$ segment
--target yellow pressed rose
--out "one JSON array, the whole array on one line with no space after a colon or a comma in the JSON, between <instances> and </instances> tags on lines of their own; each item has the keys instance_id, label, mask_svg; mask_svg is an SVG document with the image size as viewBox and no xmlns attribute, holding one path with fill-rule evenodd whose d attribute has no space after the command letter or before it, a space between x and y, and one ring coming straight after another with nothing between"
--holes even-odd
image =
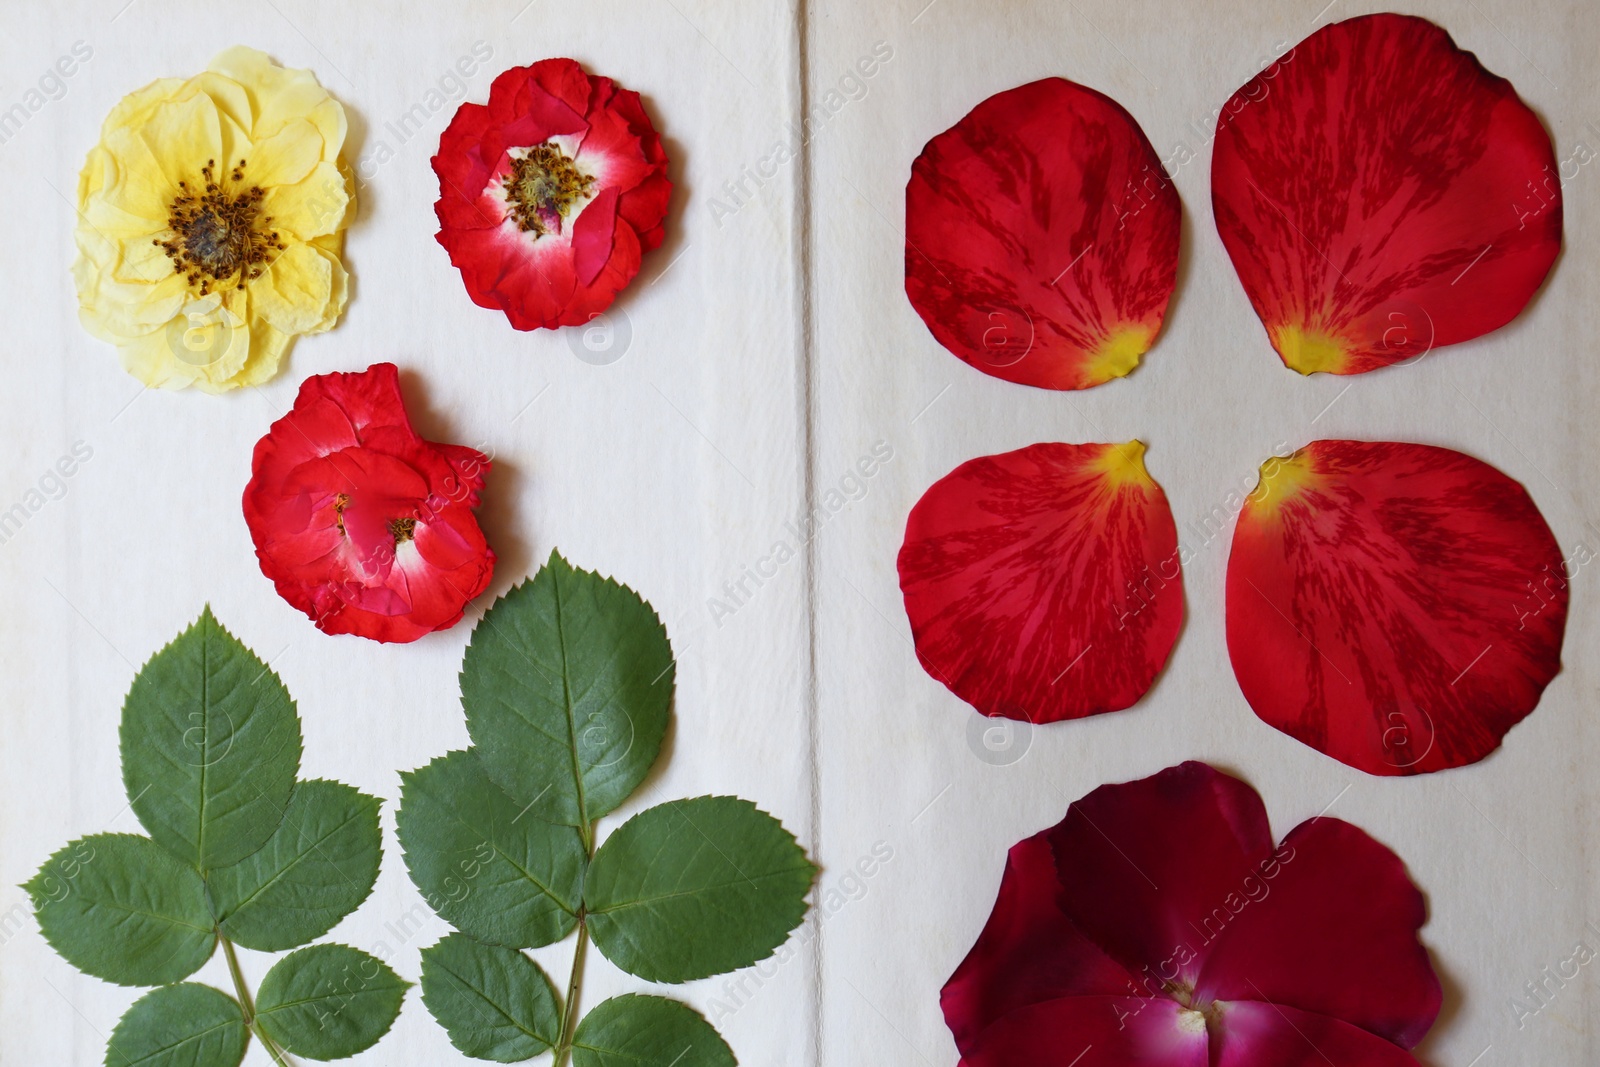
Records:
<instances>
[{"instance_id":1,"label":"yellow pressed rose","mask_svg":"<svg viewBox=\"0 0 1600 1067\"><path fill-rule=\"evenodd\" d=\"M344 111L309 71L284 69L256 50L237 46L217 55L206 72L187 79L160 79L124 98L109 115L79 177L75 275L82 323L92 334L117 346L125 369L149 386L218 392L262 382L273 376L294 335L329 330L344 309L349 284L338 254L355 195L351 174L339 157L347 132Z\"/></svg>"}]
</instances>

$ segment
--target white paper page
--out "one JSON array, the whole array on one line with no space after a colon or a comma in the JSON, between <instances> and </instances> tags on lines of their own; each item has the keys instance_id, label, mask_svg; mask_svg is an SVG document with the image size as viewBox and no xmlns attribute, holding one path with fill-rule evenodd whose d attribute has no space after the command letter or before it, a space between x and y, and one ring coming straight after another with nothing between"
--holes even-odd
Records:
<instances>
[{"instance_id":1,"label":"white paper page","mask_svg":"<svg viewBox=\"0 0 1600 1067\"><path fill-rule=\"evenodd\" d=\"M1199 524L1233 492L1248 493L1268 455L1319 438L1406 440L1458 447L1526 484L1565 551L1600 547L1600 439L1591 422L1600 379L1588 354L1596 325L1598 177L1582 172L1565 188L1566 250L1530 309L1506 328L1407 367L1350 378L1303 378L1281 366L1234 273L1210 217L1212 111L1269 59L1325 23L1381 8L1356 4L1128 3L1115 0L985 4L940 0L865 6L822 0L812 6L811 99L834 88L881 41L894 56L825 126L815 142L816 485L834 482L875 439L892 443L894 459L820 535L817 589L822 835L828 862L846 864L885 840L896 856L829 925L824 944L825 1063L949 1064L958 1058L939 1010L938 989L975 940L991 909L1009 845L1061 819L1068 803L1102 783L1139 778L1186 759L1203 759L1250 782L1261 794L1278 836L1324 809L1367 830L1402 856L1432 907L1423 935L1446 986L1445 1009L1419 1056L1436 1067L1594 1063L1594 978L1585 970L1520 1030L1508 1002L1587 939L1600 908L1586 850L1593 843L1597 579L1583 570L1574 578L1562 674L1499 751L1475 767L1403 780L1373 778L1313 751L1256 719L1233 680L1223 634L1223 582L1232 522L1208 543ZM1178 287L1161 337L1132 376L1087 391L1057 394L985 377L939 347L903 294L905 184L921 147L994 92L1056 74L1109 94L1134 115L1163 159L1185 142L1195 158L1174 173L1184 208ZM1144 701L1124 712L1043 727L985 747L986 722L916 664L894 567L907 513L928 485L965 460L1042 441L1121 442L1136 437L1148 443L1147 467L1166 492L1191 562L1184 571L1186 621L1168 666ZM1406 11L1434 19L1519 90L1550 126L1559 160L1596 141L1593 14L1564 4L1475 3L1406 4Z\"/></svg>"},{"instance_id":2,"label":"white paper page","mask_svg":"<svg viewBox=\"0 0 1600 1067\"><path fill-rule=\"evenodd\" d=\"M719 230L704 201L792 111L799 80L793 13L776 4L740 15L693 2L375 5L310 2L204 4L119 0L12 9L0 45L8 105L79 39L94 50L66 87L0 148L0 187L7 195L0 286L10 311L0 482L8 507L80 439L94 454L0 551L0 585L12 607L0 622L8 726L0 750L0 909L10 935L0 952L0 1063L22 1065L101 1064L108 1034L138 992L80 975L43 942L16 886L71 837L102 831L140 832L121 785L116 734L122 702L136 669L211 603L220 620L276 669L299 705L305 738L302 777L334 777L384 799L385 862L373 897L328 936L378 954L415 982L420 950L447 931L409 882L392 829L400 772L468 743L456 678L472 624L493 599L559 549L573 562L628 582L661 612L678 658L675 721L657 771L601 832L653 802L713 792L751 798L810 844L813 804L806 708L808 669L803 583L775 583L721 630L711 624L705 601L752 560L802 500L804 465L793 176L786 174ZM76 173L114 102L158 76L199 72L219 50L242 41L293 67L310 67L346 107L352 132L346 155L366 179L343 257L355 280L347 314L331 333L300 339L282 373L266 387L221 396L141 390L108 348L79 328L70 275ZM675 189L665 240L612 311L614 336L632 332L626 351L606 365L578 359L582 331L516 333L501 315L474 306L434 234L438 182L428 164L455 101L407 126L407 116L479 41L493 50L464 97L481 103L501 69L563 55L642 93L667 147ZM456 628L401 647L321 634L260 573L239 505L255 442L288 406L306 375L396 361L409 410L424 437L480 447L495 457L479 517L499 558L492 586ZM795 962L718 1027L750 1063L772 1048L805 1056L815 989L807 962ZM412 989L393 1033L352 1063L387 1065L463 1062ZM621 973L590 949L583 1003L651 987ZM572 940L536 955L564 987ZM707 981L671 991L706 1012L718 986ZM257 983L274 957L240 951L247 976ZM220 954L196 978L231 990ZM269 1062L257 1045L246 1062Z\"/></svg>"}]
</instances>

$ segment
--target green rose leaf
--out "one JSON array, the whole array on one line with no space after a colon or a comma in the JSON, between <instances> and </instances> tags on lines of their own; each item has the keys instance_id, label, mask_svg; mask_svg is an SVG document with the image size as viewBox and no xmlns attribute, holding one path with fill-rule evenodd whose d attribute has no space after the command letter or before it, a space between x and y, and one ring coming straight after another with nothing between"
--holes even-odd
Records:
<instances>
[{"instance_id":1,"label":"green rose leaf","mask_svg":"<svg viewBox=\"0 0 1600 1067\"><path fill-rule=\"evenodd\" d=\"M329 1060L351 1056L372 1046L389 1030L397 1016L408 984L380 960L356 949L336 944L320 944L291 953L271 968L263 980L256 998L256 1018L263 1031L288 1052L310 1059Z\"/></svg>"},{"instance_id":2,"label":"green rose leaf","mask_svg":"<svg viewBox=\"0 0 1600 1067\"><path fill-rule=\"evenodd\" d=\"M120 729L123 776L131 806L153 838L180 859L203 870L228 867L256 851L273 834L291 797L301 753L300 727L293 703L277 675L218 623L207 606L199 619L141 668L125 700Z\"/></svg>"},{"instance_id":3,"label":"green rose leaf","mask_svg":"<svg viewBox=\"0 0 1600 1067\"><path fill-rule=\"evenodd\" d=\"M556 552L534 578L515 587L492 606L475 628L462 665L461 684L468 729L488 775L536 817L582 827L619 806L646 776L657 755L668 722L675 667L665 630L652 608L628 587L570 565Z\"/></svg>"},{"instance_id":4,"label":"green rose leaf","mask_svg":"<svg viewBox=\"0 0 1600 1067\"><path fill-rule=\"evenodd\" d=\"M105 1067L235 1067L242 1061L248 1036L241 1008L232 998L211 987L191 982L160 987L138 999L125 1013L111 1035L106 1054Z\"/></svg>"},{"instance_id":5,"label":"green rose leaf","mask_svg":"<svg viewBox=\"0 0 1600 1067\"><path fill-rule=\"evenodd\" d=\"M179 862L148 838L127 834L99 834L73 841L52 856L24 887L31 897L42 933L54 949L79 970L117 984L138 986L163 985L184 979L207 961L215 945L213 921L206 902L204 883L197 872Z\"/></svg>"},{"instance_id":6,"label":"green rose leaf","mask_svg":"<svg viewBox=\"0 0 1600 1067\"><path fill-rule=\"evenodd\" d=\"M817 872L793 837L775 818L739 798L710 796L664 803L632 818L606 840L590 865L583 894L594 943L615 965L645 980L676 983L705 977L749 965L771 954L800 922L806 910L804 899Z\"/></svg>"},{"instance_id":7,"label":"green rose leaf","mask_svg":"<svg viewBox=\"0 0 1600 1067\"><path fill-rule=\"evenodd\" d=\"M398 834L410 876L433 908L455 927L484 941L513 948L542 946L558 940L576 928L586 857L577 829L543 821L507 796L487 775L473 750L452 752L402 777L401 805L397 814Z\"/></svg>"},{"instance_id":8,"label":"green rose leaf","mask_svg":"<svg viewBox=\"0 0 1600 1067\"><path fill-rule=\"evenodd\" d=\"M736 1061L731 1051L712 1025L689 1006L671 999L642 995L623 995L601 1003L582 1020L574 1035L572 1060L574 1067L735 1067Z\"/></svg>"},{"instance_id":9,"label":"green rose leaf","mask_svg":"<svg viewBox=\"0 0 1600 1067\"><path fill-rule=\"evenodd\" d=\"M209 881L215 913L225 934L237 944L263 951L281 951L303 945L325 934L363 902L371 891L379 871L381 852L378 800L342 783L314 779L297 784L281 823L263 847L235 865L210 873Z\"/></svg>"},{"instance_id":10,"label":"green rose leaf","mask_svg":"<svg viewBox=\"0 0 1600 1067\"><path fill-rule=\"evenodd\" d=\"M509 1063L528 1059L553 1047L559 1039L560 1015L556 994L547 976L532 959L517 950L485 944L458 932L423 950L421 985L423 1001L431 1014L446 1030L454 1047L471 1057Z\"/></svg>"}]
</instances>

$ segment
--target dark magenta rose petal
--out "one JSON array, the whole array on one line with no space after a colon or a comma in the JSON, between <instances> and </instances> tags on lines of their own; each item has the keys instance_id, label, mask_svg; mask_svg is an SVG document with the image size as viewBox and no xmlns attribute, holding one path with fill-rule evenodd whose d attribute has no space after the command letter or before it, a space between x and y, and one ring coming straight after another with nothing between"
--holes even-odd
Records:
<instances>
[{"instance_id":1,"label":"dark magenta rose petal","mask_svg":"<svg viewBox=\"0 0 1600 1067\"><path fill-rule=\"evenodd\" d=\"M1062 997L1090 995L1146 995L1129 973L1092 943L1063 915L1058 904L1060 886L1047 833L1040 833L1011 847L994 909L975 945L943 988L941 999L945 1020L963 1054L971 1050L978 1035L1001 1016L1026 1005Z\"/></svg>"},{"instance_id":2,"label":"dark magenta rose petal","mask_svg":"<svg viewBox=\"0 0 1600 1067\"><path fill-rule=\"evenodd\" d=\"M1219 114L1212 169L1213 206L1218 230L1256 312L1284 363L1302 373L1356 374L1412 358L1434 347L1465 341L1498 328L1517 316L1541 284L1560 250L1562 234L1561 182L1549 134L1508 81L1490 73L1439 26L1418 17L1377 13L1322 27L1236 92Z\"/></svg>"},{"instance_id":3,"label":"dark magenta rose petal","mask_svg":"<svg viewBox=\"0 0 1600 1067\"><path fill-rule=\"evenodd\" d=\"M1164 666L1182 624L1183 600L1176 529L1165 494L1143 466L1144 444L1133 441L1122 444L1042 444L966 462L931 486L911 511L898 561L899 578L919 660L930 675L985 715L1048 723L1128 708L1144 695Z\"/></svg>"},{"instance_id":4,"label":"dark magenta rose petal","mask_svg":"<svg viewBox=\"0 0 1600 1067\"><path fill-rule=\"evenodd\" d=\"M1048 831L1062 888L1062 909L1083 934L1135 974L1142 985L1159 989L1172 983L1194 989L1213 934L1228 911L1228 902L1272 855L1273 843L1265 809L1252 787L1199 762L1188 762L1140 780L1102 786L1072 804L1062 822Z\"/></svg>"},{"instance_id":5,"label":"dark magenta rose petal","mask_svg":"<svg viewBox=\"0 0 1600 1067\"><path fill-rule=\"evenodd\" d=\"M911 303L940 344L974 368L1009 381L1053 389L1082 389L1125 375L1134 368L1159 332L1176 279L1181 208L1177 192L1136 120L1110 97L1061 78L1047 78L988 97L951 129L931 139L914 163L906 195L906 290Z\"/></svg>"},{"instance_id":6,"label":"dark magenta rose petal","mask_svg":"<svg viewBox=\"0 0 1600 1067\"><path fill-rule=\"evenodd\" d=\"M1416 933L1426 920L1426 905L1398 856L1357 827L1333 818L1316 818L1298 826L1283 840L1271 864L1241 886L1236 917L1224 928L1207 958L1196 990L1203 998L1265 1000L1344 1020L1407 1048L1416 1046L1432 1025L1441 1007L1441 984Z\"/></svg>"},{"instance_id":7,"label":"dark magenta rose petal","mask_svg":"<svg viewBox=\"0 0 1600 1067\"><path fill-rule=\"evenodd\" d=\"M1421 1067L1408 1051L1347 1022L1283 1005L1235 1000L1222 1005L1219 1018L1214 1024L1212 1067L1340 1067Z\"/></svg>"},{"instance_id":8,"label":"dark magenta rose petal","mask_svg":"<svg viewBox=\"0 0 1600 1067\"><path fill-rule=\"evenodd\" d=\"M1270 459L1238 518L1227 570L1227 641L1234 670L1245 697L1262 720L1348 765L1379 775L1415 774L1476 762L1498 747L1507 731L1531 712L1560 667L1569 586L1560 548L1525 488L1492 466L1447 448L1391 442L1316 441L1286 459Z\"/></svg>"},{"instance_id":9,"label":"dark magenta rose petal","mask_svg":"<svg viewBox=\"0 0 1600 1067\"><path fill-rule=\"evenodd\" d=\"M1208 1039L1203 1018L1167 998L1103 997L1066 997L1019 1008L986 1029L963 1055L960 1067L1207 1067Z\"/></svg>"},{"instance_id":10,"label":"dark magenta rose petal","mask_svg":"<svg viewBox=\"0 0 1600 1067\"><path fill-rule=\"evenodd\" d=\"M1102 786L1071 806L1060 824L1013 847L995 909L979 940L944 989L943 1008L966 1067L1123 1067L1140 1063L1160 1067L1419 1067L1406 1050L1421 1040L1438 1014L1442 989L1416 933L1426 918L1425 904L1397 856L1357 828L1328 817L1307 820L1274 849L1263 805L1249 785L1192 761L1133 782Z\"/></svg>"}]
</instances>

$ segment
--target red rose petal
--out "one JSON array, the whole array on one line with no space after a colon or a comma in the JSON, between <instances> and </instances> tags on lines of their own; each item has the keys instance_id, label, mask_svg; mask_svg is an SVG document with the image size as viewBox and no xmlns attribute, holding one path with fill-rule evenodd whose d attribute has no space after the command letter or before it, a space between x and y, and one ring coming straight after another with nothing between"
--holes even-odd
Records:
<instances>
[{"instance_id":1,"label":"red rose petal","mask_svg":"<svg viewBox=\"0 0 1600 1067\"><path fill-rule=\"evenodd\" d=\"M1023 1006L1062 997L1143 995L1130 973L1091 942L1068 920L1057 902L1060 886L1047 831L1024 840L1011 847L995 906L977 942L942 989L941 1004L945 1019L962 1053L971 1052L980 1033L999 1018Z\"/></svg>"},{"instance_id":2,"label":"red rose petal","mask_svg":"<svg viewBox=\"0 0 1600 1067\"><path fill-rule=\"evenodd\" d=\"M596 177L597 184L616 194L637 188L642 182L660 173L663 159L651 159L642 150L640 131L634 127L629 117L615 110L594 113L575 157L581 166Z\"/></svg>"},{"instance_id":3,"label":"red rose petal","mask_svg":"<svg viewBox=\"0 0 1600 1067\"><path fill-rule=\"evenodd\" d=\"M983 1032L960 1062L963 1067L1206 1067L1208 1060L1208 1036L1203 1024L1173 1000L1127 997L1074 997L1049 1001L1015 1010ZM1262 1061L1253 1067L1265 1067L1270 1061Z\"/></svg>"},{"instance_id":4,"label":"red rose petal","mask_svg":"<svg viewBox=\"0 0 1600 1067\"><path fill-rule=\"evenodd\" d=\"M617 189L610 188L600 194L578 217L572 227L574 262L578 286L588 286L592 284L611 256L613 247L613 234L617 218Z\"/></svg>"},{"instance_id":5,"label":"red rose petal","mask_svg":"<svg viewBox=\"0 0 1600 1067\"><path fill-rule=\"evenodd\" d=\"M1159 987L1174 981L1194 989L1212 936L1225 925L1217 914L1257 871L1272 855L1273 841L1264 807L1252 787L1202 763L1188 762L1138 781L1102 786L1070 806L1062 822L1048 831L1062 888L1059 900L1063 911L1084 934L1146 983Z\"/></svg>"},{"instance_id":6,"label":"red rose petal","mask_svg":"<svg viewBox=\"0 0 1600 1067\"><path fill-rule=\"evenodd\" d=\"M638 238L630 226L619 225L614 227L610 258L591 284L577 286L568 304L568 315L587 323L610 306L616 295L638 271L642 249Z\"/></svg>"},{"instance_id":7,"label":"red rose petal","mask_svg":"<svg viewBox=\"0 0 1600 1067\"><path fill-rule=\"evenodd\" d=\"M1407 1051L1348 1022L1278 1004L1235 1001L1222 1006L1212 1063L1216 1067L1351 1067L1419 1067L1418 1061Z\"/></svg>"},{"instance_id":8,"label":"red rose petal","mask_svg":"<svg viewBox=\"0 0 1600 1067\"><path fill-rule=\"evenodd\" d=\"M438 566L423 556L418 542L398 547L394 569L401 577L400 587L403 591L409 613L415 616L440 620L438 628L453 626L463 615L465 605L483 591L487 584L488 574L465 565L452 570Z\"/></svg>"},{"instance_id":9,"label":"red rose petal","mask_svg":"<svg viewBox=\"0 0 1600 1067\"><path fill-rule=\"evenodd\" d=\"M1181 627L1183 604L1175 525L1163 491L1144 469L1142 442L1117 445L1046 443L968 461L931 486L911 511L897 565L919 661L931 675L985 715L1048 722L1123 709L1138 701L1161 671Z\"/></svg>"},{"instance_id":10,"label":"red rose petal","mask_svg":"<svg viewBox=\"0 0 1600 1067\"><path fill-rule=\"evenodd\" d=\"M1261 719L1344 763L1378 775L1413 774L1475 762L1497 748L1506 732L1534 709L1546 685L1558 674L1568 599L1567 580L1559 546L1523 487L1486 463L1447 449L1415 444L1317 440L1285 460L1269 460L1237 523L1227 573L1227 640L1235 674L1248 701Z\"/></svg>"},{"instance_id":11,"label":"red rose petal","mask_svg":"<svg viewBox=\"0 0 1600 1067\"><path fill-rule=\"evenodd\" d=\"M1175 284L1181 209L1177 193L1138 123L1115 100L1061 78L1048 78L994 95L927 144L913 165L906 195L906 289L910 301L941 345L977 369L1005 380L1052 389L1083 389L1129 373L1155 340Z\"/></svg>"},{"instance_id":12,"label":"red rose petal","mask_svg":"<svg viewBox=\"0 0 1600 1067\"><path fill-rule=\"evenodd\" d=\"M1560 182L1549 134L1508 82L1486 71L1471 53L1460 50L1442 28L1417 17L1379 13L1324 26L1234 94L1219 117L1212 169L1213 204L1219 232L1254 307L1284 363L1301 372L1361 373L1487 333L1514 319L1540 285L1560 250L1562 227Z\"/></svg>"},{"instance_id":13,"label":"red rose petal","mask_svg":"<svg viewBox=\"0 0 1600 1067\"><path fill-rule=\"evenodd\" d=\"M1348 1021L1404 1047L1414 1047L1432 1026L1441 1006L1442 988L1417 933L1428 917L1423 897L1410 880L1399 857L1358 828L1334 818L1316 818L1293 829L1274 855L1275 863L1236 890L1238 912L1208 953L1196 990L1202 997L1221 1000L1265 1000Z\"/></svg>"},{"instance_id":14,"label":"red rose petal","mask_svg":"<svg viewBox=\"0 0 1600 1067\"><path fill-rule=\"evenodd\" d=\"M378 363L364 372L350 373L329 373L308 378L301 388L306 401L325 400L335 405L346 417L349 424L358 436L379 428L400 429L415 438L400 397L397 366L391 363Z\"/></svg>"},{"instance_id":15,"label":"red rose petal","mask_svg":"<svg viewBox=\"0 0 1600 1067\"><path fill-rule=\"evenodd\" d=\"M519 246L502 230L493 231L498 243L476 266L462 269L463 278L470 283L476 280L484 281L487 296L504 310L513 327L520 330L554 328L569 316L567 305L578 286L575 260L570 234L552 235L542 240L542 246L529 251ZM487 281L492 270L493 280Z\"/></svg>"},{"instance_id":16,"label":"red rose petal","mask_svg":"<svg viewBox=\"0 0 1600 1067\"><path fill-rule=\"evenodd\" d=\"M571 59L554 59L533 64L525 69L530 82L562 102L575 113L582 115L588 112L597 89L602 88L608 90L600 104L608 103L610 79L586 75L579 63Z\"/></svg>"}]
</instances>

